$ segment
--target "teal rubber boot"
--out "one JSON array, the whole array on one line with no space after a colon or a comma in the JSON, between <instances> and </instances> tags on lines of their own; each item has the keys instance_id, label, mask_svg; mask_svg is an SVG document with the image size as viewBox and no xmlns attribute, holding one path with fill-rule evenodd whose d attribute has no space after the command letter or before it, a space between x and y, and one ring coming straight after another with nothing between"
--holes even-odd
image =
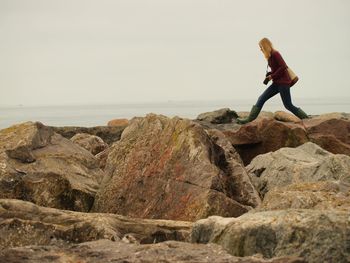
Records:
<instances>
[{"instance_id":1,"label":"teal rubber boot","mask_svg":"<svg viewBox=\"0 0 350 263\"><path fill-rule=\"evenodd\" d=\"M252 121L256 119L259 114L261 110L261 108L260 108L255 105L253 105L249 115L248 117L243 119L239 118L237 118L236 122L239 124L245 124Z\"/></svg>"},{"instance_id":2,"label":"teal rubber boot","mask_svg":"<svg viewBox=\"0 0 350 263\"><path fill-rule=\"evenodd\" d=\"M298 110L296 114L295 114L298 118L302 119L306 119L310 117L300 108L298 108Z\"/></svg>"}]
</instances>

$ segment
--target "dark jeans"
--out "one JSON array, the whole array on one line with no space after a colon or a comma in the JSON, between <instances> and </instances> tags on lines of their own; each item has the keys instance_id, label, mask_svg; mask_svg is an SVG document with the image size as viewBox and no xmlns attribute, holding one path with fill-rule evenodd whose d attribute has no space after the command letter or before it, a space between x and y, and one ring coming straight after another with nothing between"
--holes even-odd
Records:
<instances>
[{"instance_id":1,"label":"dark jeans","mask_svg":"<svg viewBox=\"0 0 350 263\"><path fill-rule=\"evenodd\" d=\"M262 108L265 102L269 99L274 96L278 93L280 93L281 98L286 109L290 111L294 114L296 115L298 111L298 108L293 105L291 99L290 90L290 86L282 84L278 84L272 83L262 94L258 99L256 105L257 107Z\"/></svg>"}]
</instances>

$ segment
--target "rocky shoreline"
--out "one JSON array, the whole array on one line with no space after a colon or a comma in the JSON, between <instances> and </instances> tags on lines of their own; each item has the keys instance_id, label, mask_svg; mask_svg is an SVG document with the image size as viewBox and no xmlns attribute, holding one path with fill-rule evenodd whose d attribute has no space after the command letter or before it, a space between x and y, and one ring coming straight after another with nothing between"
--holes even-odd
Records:
<instances>
[{"instance_id":1,"label":"rocky shoreline","mask_svg":"<svg viewBox=\"0 0 350 263\"><path fill-rule=\"evenodd\" d=\"M329 113L301 120L286 112L264 112L253 122L243 125L235 124L235 117L245 115L225 108L201 114L194 120L151 113L143 117L135 117L130 120L111 120L106 126L92 127L50 127L38 122L25 122L0 130L0 262L257 262L350 262L350 113Z\"/></svg>"}]
</instances>

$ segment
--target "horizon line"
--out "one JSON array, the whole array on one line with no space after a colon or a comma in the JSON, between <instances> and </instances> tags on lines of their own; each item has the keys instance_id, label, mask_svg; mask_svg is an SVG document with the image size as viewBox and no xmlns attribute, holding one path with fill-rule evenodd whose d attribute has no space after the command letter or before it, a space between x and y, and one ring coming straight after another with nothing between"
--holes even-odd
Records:
<instances>
[{"instance_id":1,"label":"horizon line","mask_svg":"<svg viewBox=\"0 0 350 263\"><path fill-rule=\"evenodd\" d=\"M127 101L105 102L73 102L57 104L58 103L44 104L22 104L24 103L12 104L0 105L0 108L15 107L45 107L68 106L99 106L126 105L149 104L155 104L178 103L191 103L195 102L200 103L200 102L204 103L227 102L249 102L257 98L242 98L238 99L236 98L234 99L216 99L218 100L210 99L183 99L173 100L169 99L161 100L145 100L141 101L139 100ZM344 104L350 104L350 96L329 96L325 97L296 97L292 99L301 101L306 100L325 100L323 99L332 100L343 100L349 102Z\"/></svg>"}]
</instances>

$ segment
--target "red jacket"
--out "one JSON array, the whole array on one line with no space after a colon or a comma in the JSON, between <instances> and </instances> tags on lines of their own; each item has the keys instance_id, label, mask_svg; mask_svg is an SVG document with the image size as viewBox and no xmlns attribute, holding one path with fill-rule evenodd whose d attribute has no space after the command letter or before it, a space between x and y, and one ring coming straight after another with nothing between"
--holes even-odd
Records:
<instances>
[{"instance_id":1,"label":"red jacket","mask_svg":"<svg viewBox=\"0 0 350 263\"><path fill-rule=\"evenodd\" d=\"M292 80L291 80L287 71L288 66L287 65L281 55L278 51L274 50L275 51L272 51L271 55L268 60L268 65L270 66L271 70L271 76L274 83L279 84L284 84L291 85Z\"/></svg>"}]
</instances>

